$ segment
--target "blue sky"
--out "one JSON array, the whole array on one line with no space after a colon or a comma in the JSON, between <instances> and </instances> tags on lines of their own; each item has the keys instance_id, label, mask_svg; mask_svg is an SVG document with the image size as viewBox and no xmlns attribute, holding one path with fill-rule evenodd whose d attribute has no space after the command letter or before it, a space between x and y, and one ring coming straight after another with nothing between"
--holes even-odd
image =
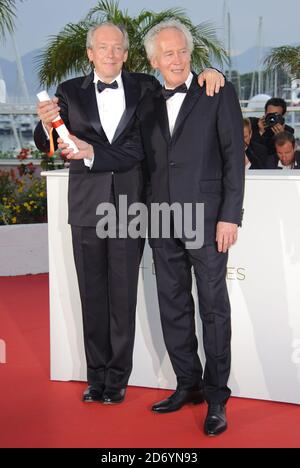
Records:
<instances>
[{"instance_id":1,"label":"blue sky","mask_svg":"<svg viewBox=\"0 0 300 468\"><path fill-rule=\"evenodd\" d=\"M231 13L232 19L233 41L232 48L236 53L240 53L255 45L257 41L258 20L259 16L263 16L263 46L275 46L300 42L300 0L287 0L283 2L278 0L227 0ZM37 48L44 47L49 36L57 34L67 22L77 22L84 17L89 9L97 4L97 0L53 0L49 1L39 0L27 0L19 5L17 22L16 39L21 55ZM136 15L142 8L148 8L151 3L151 10L158 11L165 8L179 6L185 8L187 12L195 23L208 20L214 23L219 32L220 38L222 38L223 15L223 8L224 0L187 0L183 3L177 0L138 0L120 0L120 7L128 10L131 15ZM5 44L1 44L0 51L1 57L13 60L13 51L8 38Z\"/></svg>"}]
</instances>

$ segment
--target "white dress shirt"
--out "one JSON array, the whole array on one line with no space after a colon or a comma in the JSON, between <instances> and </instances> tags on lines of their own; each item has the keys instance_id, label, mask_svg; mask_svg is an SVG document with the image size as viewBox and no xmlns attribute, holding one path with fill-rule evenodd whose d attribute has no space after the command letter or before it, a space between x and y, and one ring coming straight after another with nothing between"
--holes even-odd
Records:
<instances>
[{"instance_id":1,"label":"white dress shirt","mask_svg":"<svg viewBox=\"0 0 300 468\"><path fill-rule=\"evenodd\" d=\"M186 96L186 93L176 93L175 95L170 98L166 101L167 110L169 123L169 127L171 136L172 136L178 115L180 111L181 107ZM185 83L188 90L190 87L193 79L193 75L194 74L190 73ZM166 87L165 85L166 89L169 89Z\"/></svg>"},{"instance_id":2,"label":"white dress shirt","mask_svg":"<svg viewBox=\"0 0 300 468\"><path fill-rule=\"evenodd\" d=\"M98 110L101 123L103 130L105 133L109 142L111 143L115 134L120 121L126 108L126 104L124 88L121 73L113 80L111 82L117 81L118 85L118 89L113 89L107 88L100 93L98 92L97 85L98 80L104 81L94 71L94 81ZM83 159L86 166L91 168L93 164L93 159Z\"/></svg>"},{"instance_id":3,"label":"white dress shirt","mask_svg":"<svg viewBox=\"0 0 300 468\"><path fill-rule=\"evenodd\" d=\"M281 168L283 170L293 170L296 165L297 164L293 164L286 166L285 167L279 159L278 166L278 168Z\"/></svg>"},{"instance_id":4,"label":"white dress shirt","mask_svg":"<svg viewBox=\"0 0 300 468\"><path fill-rule=\"evenodd\" d=\"M245 158L247 162L245 165L245 170L249 170L250 169L252 165L246 154L245 153Z\"/></svg>"}]
</instances>

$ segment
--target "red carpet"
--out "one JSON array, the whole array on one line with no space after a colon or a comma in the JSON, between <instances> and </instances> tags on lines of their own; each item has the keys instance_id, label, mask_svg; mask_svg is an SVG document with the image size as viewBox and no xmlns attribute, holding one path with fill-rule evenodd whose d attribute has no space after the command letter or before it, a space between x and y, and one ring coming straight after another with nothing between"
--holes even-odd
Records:
<instances>
[{"instance_id":1,"label":"red carpet","mask_svg":"<svg viewBox=\"0 0 300 468\"><path fill-rule=\"evenodd\" d=\"M173 448L272 447L300 447L300 407L289 405L237 399L231 399L228 405L229 430L217 438L209 439L201 432L206 410L205 406L190 406L170 415L155 415L150 412L150 404L167 396L171 392L129 387L126 400L122 405L115 407L107 407L100 404L85 405L79 401L86 384L78 383L58 383L49 381L49 326L48 275L30 277L0 278L0 339L6 343L6 364L0 364L0 447L53 447L138 448Z\"/></svg>"}]
</instances>

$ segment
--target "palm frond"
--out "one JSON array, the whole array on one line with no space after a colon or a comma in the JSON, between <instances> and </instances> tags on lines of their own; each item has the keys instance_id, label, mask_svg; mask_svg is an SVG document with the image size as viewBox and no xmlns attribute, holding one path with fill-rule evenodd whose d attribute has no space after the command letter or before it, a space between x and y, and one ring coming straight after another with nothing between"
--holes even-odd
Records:
<instances>
[{"instance_id":1,"label":"palm frond","mask_svg":"<svg viewBox=\"0 0 300 468\"><path fill-rule=\"evenodd\" d=\"M75 74L79 72L86 73L90 68L86 53L86 38L89 25L85 22L81 22L77 24L70 23L56 36L52 36L49 41L46 47L36 59L36 63L39 75L40 82L48 87L54 84L58 84L62 79L71 74Z\"/></svg>"},{"instance_id":2,"label":"palm frond","mask_svg":"<svg viewBox=\"0 0 300 468\"><path fill-rule=\"evenodd\" d=\"M89 11L85 19L87 21L100 24L105 21L110 21L116 24L122 24L124 19L128 16L127 10L123 11L119 10L119 2L112 0L100 0L98 4Z\"/></svg>"},{"instance_id":3,"label":"palm frond","mask_svg":"<svg viewBox=\"0 0 300 468\"><path fill-rule=\"evenodd\" d=\"M11 33L13 31L14 27L14 21L16 17L16 0L0 0L0 39L4 39L5 37L5 33L7 32Z\"/></svg>"},{"instance_id":4,"label":"palm frond","mask_svg":"<svg viewBox=\"0 0 300 468\"><path fill-rule=\"evenodd\" d=\"M198 71L205 66L210 66L212 62L216 62L221 65L228 60L227 54L222 44L217 37L215 29L213 25L209 22L203 22L193 27L192 23L188 26L193 36L195 48L192 57L192 62L195 70Z\"/></svg>"},{"instance_id":5,"label":"palm frond","mask_svg":"<svg viewBox=\"0 0 300 468\"><path fill-rule=\"evenodd\" d=\"M91 26L108 21L118 24L122 24L127 30L130 42L130 48L127 62L124 67L127 71L138 72L155 73L148 61L143 44L145 36L151 28L162 21L174 19L181 21L192 33L195 44L195 49L192 56L192 64L196 71L210 65L212 60L222 63L226 60L226 52L217 38L214 26L206 22L195 26L182 8L170 8L157 13L143 9L135 18L129 16L127 10L119 10L119 1L111 0L101 0L89 11L84 20L77 24L68 24L58 35L51 38L47 46L37 59L40 81L45 85L49 86L59 82L71 73L85 73L90 69L86 55L85 44L87 31Z\"/></svg>"},{"instance_id":6,"label":"palm frond","mask_svg":"<svg viewBox=\"0 0 300 468\"><path fill-rule=\"evenodd\" d=\"M300 46L292 47L294 46L280 46L282 47L273 48L269 54L265 58L264 62L268 70L276 70L281 69L288 73L293 77L300 77Z\"/></svg>"}]
</instances>

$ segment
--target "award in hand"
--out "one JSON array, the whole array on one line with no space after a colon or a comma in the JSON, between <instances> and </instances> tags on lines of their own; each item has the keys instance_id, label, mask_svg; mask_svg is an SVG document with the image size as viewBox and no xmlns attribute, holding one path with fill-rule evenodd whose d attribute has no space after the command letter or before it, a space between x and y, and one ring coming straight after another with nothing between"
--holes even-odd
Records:
<instances>
[{"instance_id":1,"label":"award in hand","mask_svg":"<svg viewBox=\"0 0 300 468\"><path fill-rule=\"evenodd\" d=\"M69 138L69 132L60 115L52 121L52 127L55 128L58 134L66 144L69 144L70 148L74 149L74 153L78 153L78 149L74 142ZM37 96L40 102L50 101L50 97L46 91L43 91L39 93L38 92Z\"/></svg>"}]
</instances>

